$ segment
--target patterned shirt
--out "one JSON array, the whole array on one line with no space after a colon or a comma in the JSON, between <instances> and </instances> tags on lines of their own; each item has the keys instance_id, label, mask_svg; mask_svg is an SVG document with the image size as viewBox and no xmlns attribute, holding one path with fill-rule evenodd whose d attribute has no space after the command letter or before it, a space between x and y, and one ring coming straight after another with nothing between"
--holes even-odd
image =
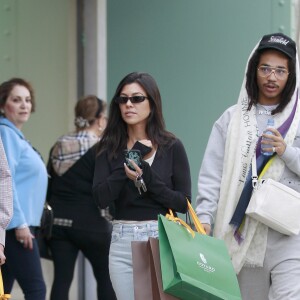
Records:
<instances>
[{"instance_id":1,"label":"patterned shirt","mask_svg":"<svg viewBox=\"0 0 300 300\"><path fill-rule=\"evenodd\" d=\"M12 217L13 209L13 203L12 184L11 173L7 161L6 156L2 142L1 137L0 138L0 244L5 245L5 232L6 228L10 221Z\"/></svg>"},{"instance_id":2,"label":"patterned shirt","mask_svg":"<svg viewBox=\"0 0 300 300\"><path fill-rule=\"evenodd\" d=\"M81 131L73 133L60 137L54 146L51 155L52 164L55 171L60 176L64 174L80 157L86 153L86 151L99 141L99 137L92 133L88 131Z\"/></svg>"}]
</instances>

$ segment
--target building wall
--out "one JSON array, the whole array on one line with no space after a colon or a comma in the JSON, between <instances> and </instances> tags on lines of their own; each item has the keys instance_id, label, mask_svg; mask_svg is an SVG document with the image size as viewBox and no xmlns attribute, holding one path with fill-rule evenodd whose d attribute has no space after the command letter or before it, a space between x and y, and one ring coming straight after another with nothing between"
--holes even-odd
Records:
<instances>
[{"instance_id":1,"label":"building wall","mask_svg":"<svg viewBox=\"0 0 300 300\"><path fill-rule=\"evenodd\" d=\"M107 48L108 58L108 99L112 97L115 88L123 76L132 71L146 71L153 75L159 85L162 97L165 120L168 129L176 134L183 141L187 151L191 167L193 190L193 201L196 197L198 173L206 144L213 123L227 107L236 103L242 81L247 58L256 43L263 34L281 31L287 34L291 34L291 1L279 0L248 0L244 1L232 0L221 1L217 0L206 1L202 0L129 0L125 1L115 0L108 0L107 4L108 10L107 14L108 42Z\"/></svg>"},{"instance_id":2,"label":"building wall","mask_svg":"<svg viewBox=\"0 0 300 300\"><path fill-rule=\"evenodd\" d=\"M24 129L25 135L47 160L49 149L58 136L73 128L73 108L78 96L77 92L81 90L85 93L96 93L101 97L110 99L116 86L123 76L132 71L145 71L151 73L157 81L161 91L165 118L167 128L176 134L184 143L190 160L193 184L193 201L196 195L198 172L211 127L216 119L226 107L236 102L243 77L246 61L251 50L262 34L280 31L292 35L296 30L291 21L292 4L299 1L277 0L228 0L224 1L214 0L107 0L0 0L0 82L19 75L31 81L36 91L37 109ZM77 74L76 6L84 2L86 34L79 37L85 52L83 74ZM52 281L52 262L43 262L48 291ZM83 281L80 276L79 282L76 276L69 299L78 300L78 287ZM22 298L21 294L14 289L13 298L17 300ZM91 292L85 299L96 300L95 293ZM85 285L86 289L94 290L94 282L91 288L90 279ZM89 270L89 266L83 263L85 270ZM82 79L77 85L76 78Z\"/></svg>"},{"instance_id":3,"label":"building wall","mask_svg":"<svg viewBox=\"0 0 300 300\"><path fill-rule=\"evenodd\" d=\"M150 72L156 79L162 94L164 113L167 127L182 139L187 149L190 161L193 181L193 194L195 198L198 171L212 124L225 108L236 102L244 72L246 61L251 50L262 34L281 31L287 34L293 34L295 30L291 23L291 0L248 0L244 1L232 0L223 1L213 0L208 1L190 0L151 0L110 0L107 4L107 79L98 62L96 72L100 73L99 80L100 91L95 88L97 81L85 83L86 92L96 92L110 100L117 84L124 75L135 70ZM1 82L13 76L20 76L30 80L36 90L37 110L24 127L24 133L34 146L38 148L46 159L50 148L57 137L73 127L73 106L77 99L76 72L76 0L38 0L1 0L0 13L0 78ZM85 78L92 75L85 69ZM104 36L100 29L99 40ZM103 90L107 80L107 92ZM101 3L106 1L94 0ZM103 60L103 56L97 59Z\"/></svg>"},{"instance_id":4,"label":"building wall","mask_svg":"<svg viewBox=\"0 0 300 300\"><path fill-rule=\"evenodd\" d=\"M31 82L35 90L37 106L36 111L24 127L24 134L30 141L43 155L46 161L51 146L57 137L73 127L69 118L73 113L73 107L77 99L76 88L76 1L72 0L38 0L28 0L24 1L18 0L1 0L0 11L0 82L15 77L23 77Z\"/></svg>"}]
</instances>

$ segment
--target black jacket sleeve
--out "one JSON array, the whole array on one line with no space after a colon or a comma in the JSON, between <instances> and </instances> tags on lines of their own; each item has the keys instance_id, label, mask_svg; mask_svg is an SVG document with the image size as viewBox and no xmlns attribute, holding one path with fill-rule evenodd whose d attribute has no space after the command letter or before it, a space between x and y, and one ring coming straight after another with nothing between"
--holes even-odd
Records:
<instances>
[{"instance_id":1,"label":"black jacket sleeve","mask_svg":"<svg viewBox=\"0 0 300 300\"><path fill-rule=\"evenodd\" d=\"M145 162L143 162L143 178L146 184L148 191L151 195L151 197L164 206L178 212L185 213L187 210L187 199L191 201L191 180L189 162L183 145L179 139L174 144L161 155L157 159L156 163L151 167ZM162 176L168 177L171 176L171 182L162 179ZM171 170L172 175L165 174L165 170Z\"/></svg>"},{"instance_id":2,"label":"black jacket sleeve","mask_svg":"<svg viewBox=\"0 0 300 300\"><path fill-rule=\"evenodd\" d=\"M107 152L103 152L103 153L96 157L95 169L94 173L93 186L93 196L96 203L100 208L106 208L114 201L118 198L121 191L127 179L126 174L124 170L124 158L121 154L116 160L109 160L107 156Z\"/></svg>"}]
</instances>

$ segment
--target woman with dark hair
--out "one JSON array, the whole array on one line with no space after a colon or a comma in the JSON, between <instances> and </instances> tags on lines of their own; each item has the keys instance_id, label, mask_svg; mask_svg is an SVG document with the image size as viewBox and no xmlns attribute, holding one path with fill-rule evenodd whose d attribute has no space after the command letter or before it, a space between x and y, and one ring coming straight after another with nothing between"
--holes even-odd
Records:
<instances>
[{"instance_id":1,"label":"woman with dark hair","mask_svg":"<svg viewBox=\"0 0 300 300\"><path fill-rule=\"evenodd\" d=\"M133 72L129 74L119 83L110 105L108 124L101 140L98 145L93 187L94 198L98 206L103 209L114 205L114 213L113 230L109 258L109 269L112 282L118 300L134 300L131 245L132 240L146 240L150 237L158 237L158 225L157 218L159 214L165 215L169 208L176 212L186 213L187 209L187 198L191 199L191 182L189 164L185 150L179 139L165 129L160 93L154 78L146 73ZM130 159L125 162L124 153L128 150L140 150L141 158L139 165Z\"/></svg>"},{"instance_id":2,"label":"woman with dark hair","mask_svg":"<svg viewBox=\"0 0 300 300\"><path fill-rule=\"evenodd\" d=\"M99 141L106 126L106 103L93 95L89 95L79 100L75 107L75 131L60 137L51 150L48 165L49 172L51 177L47 197L54 214L54 224L49 244L54 264L54 279L50 299L57 300L67 300L77 258L80 250L91 264L97 283L97 289L98 299L109 300L116 299L110 281L108 269L108 254L111 236L111 225L100 213L93 200L92 193L92 186L96 153L95 144Z\"/></svg>"},{"instance_id":3,"label":"woman with dark hair","mask_svg":"<svg viewBox=\"0 0 300 300\"><path fill-rule=\"evenodd\" d=\"M19 78L13 78L0 84L0 133L3 143L12 177L13 187L13 217L7 228L5 252L7 258L6 263L2 268L4 284L4 290L9 293L11 292L15 278L23 291L25 299L36 300L43 300L46 296L46 287L43 278L38 246L35 237L37 227L39 226L46 195L47 183L47 171L43 161L40 156L29 143L25 138L21 130L24 124L28 121L31 114L35 109L35 101L32 86L26 80Z\"/></svg>"}]
</instances>

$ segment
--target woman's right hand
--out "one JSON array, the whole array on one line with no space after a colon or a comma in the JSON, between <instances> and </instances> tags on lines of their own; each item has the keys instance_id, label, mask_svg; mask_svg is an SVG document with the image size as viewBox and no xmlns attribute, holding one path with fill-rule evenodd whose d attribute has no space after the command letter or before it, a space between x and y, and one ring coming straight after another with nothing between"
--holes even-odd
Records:
<instances>
[{"instance_id":1,"label":"woman's right hand","mask_svg":"<svg viewBox=\"0 0 300 300\"><path fill-rule=\"evenodd\" d=\"M1 243L0 245L0 265L3 265L5 262L6 258L4 254L4 247Z\"/></svg>"},{"instance_id":2,"label":"woman's right hand","mask_svg":"<svg viewBox=\"0 0 300 300\"><path fill-rule=\"evenodd\" d=\"M24 227L26 228L15 229L15 233L17 241L23 244L24 248L29 248L31 251L33 248L33 244L32 239L35 238L30 231L29 227Z\"/></svg>"},{"instance_id":3,"label":"woman's right hand","mask_svg":"<svg viewBox=\"0 0 300 300\"><path fill-rule=\"evenodd\" d=\"M204 224L206 223L202 224L207 235L210 235L211 231L211 225L209 224Z\"/></svg>"}]
</instances>

